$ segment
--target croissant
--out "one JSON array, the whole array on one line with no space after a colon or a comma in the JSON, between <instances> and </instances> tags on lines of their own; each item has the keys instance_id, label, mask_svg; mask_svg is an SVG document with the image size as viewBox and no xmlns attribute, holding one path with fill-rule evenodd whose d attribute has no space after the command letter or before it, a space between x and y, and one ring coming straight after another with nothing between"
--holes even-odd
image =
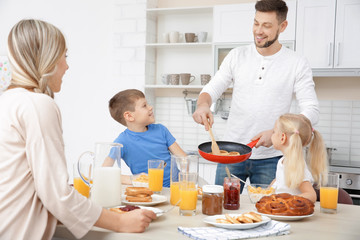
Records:
<instances>
[{"instance_id":1,"label":"croissant","mask_svg":"<svg viewBox=\"0 0 360 240\"><path fill-rule=\"evenodd\" d=\"M313 202L308 199L298 196L293 195L286 193L282 193L280 194L274 194L269 196L265 196L260 199L256 204L257 211L261 213L274 215L289 216L300 216L312 214L314 211L314 206Z\"/></svg>"}]
</instances>

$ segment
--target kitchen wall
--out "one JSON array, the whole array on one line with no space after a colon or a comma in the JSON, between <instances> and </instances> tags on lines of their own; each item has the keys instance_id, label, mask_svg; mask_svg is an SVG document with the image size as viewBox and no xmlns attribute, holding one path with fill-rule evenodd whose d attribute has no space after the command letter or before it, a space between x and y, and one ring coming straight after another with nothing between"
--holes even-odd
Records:
<instances>
[{"instance_id":1,"label":"kitchen wall","mask_svg":"<svg viewBox=\"0 0 360 240\"><path fill-rule=\"evenodd\" d=\"M70 0L55 1L41 0L0 0L0 55L6 55L7 36L12 26L21 19L28 18L35 18L45 20L60 28L66 37L68 48L68 63L70 67L63 79L62 91L54 97L62 112L64 138L67 161L71 163L76 160L81 153L86 150L92 150L95 141L112 141L125 128L111 118L107 108L108 100L118 91L129 88L138 88L143 90L145 71L145 57L146 15L145 11L147 3L151 5L151 1L141 0L78 0L74 1ZM70 163L68 172L72 171Z\"/></svg>"}]
</instances>

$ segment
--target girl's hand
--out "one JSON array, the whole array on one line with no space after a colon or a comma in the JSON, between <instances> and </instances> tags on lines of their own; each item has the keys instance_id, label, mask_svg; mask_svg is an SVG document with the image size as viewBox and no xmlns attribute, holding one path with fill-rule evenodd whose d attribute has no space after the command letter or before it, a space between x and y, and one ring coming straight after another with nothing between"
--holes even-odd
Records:
<instances>
[{"instance_id":1,"label":"girl's hand","mask_svg":"<svg viewBox=\"0 0 360 240\"><path fill-rule=\"evenodd\" d=\"M316 193L312 185L309 181L304 181L300 184L299 189L302 193L298 195L305 198L306 198L310 200L314 203L315 203L317 198Z\"/></svg>"}]
</instances>

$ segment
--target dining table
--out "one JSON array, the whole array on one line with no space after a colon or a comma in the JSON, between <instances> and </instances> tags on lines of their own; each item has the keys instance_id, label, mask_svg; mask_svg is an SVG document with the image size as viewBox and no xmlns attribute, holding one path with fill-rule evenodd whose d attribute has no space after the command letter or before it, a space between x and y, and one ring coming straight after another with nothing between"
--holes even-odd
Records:
<instances>
[{"instance_id":1,"label":"dining table","mask_svg":"<svg viewBox=\"0 0 360 240\"><path fill-rule=\"evenodd\" d=\"M320 212L320 202L315 202L314 214L310 217L294 221L280 221L290 224L290 234L279 236L272 236L257 238L256 239L303 240L311 239L320 240L360 240L360 206L354 205L338 204L337 213L333 214L324 213ZM200 197L197 202L196 216L180 216L178 206L156 218L143 233L118 233L95 227L94 227L81 239L97 240L130 239L146 239L150 240L163 239L191 239L178 231L178 227L214 227L204 222L204 219L207 215L202 214L202 201ZM227 210L223 209L223 214L238 214L252 211L256 211L255 204L251 203L248 195L240 194L240 206L239 210ZM62 225L58 225L55 232L54 239L76 239L66 227ZM167 197L167 201L151 207L153 207L165 210L171 207L169 200L170 192L170 188L163 188L162 194Z\"/></svg>"}]
</instances>

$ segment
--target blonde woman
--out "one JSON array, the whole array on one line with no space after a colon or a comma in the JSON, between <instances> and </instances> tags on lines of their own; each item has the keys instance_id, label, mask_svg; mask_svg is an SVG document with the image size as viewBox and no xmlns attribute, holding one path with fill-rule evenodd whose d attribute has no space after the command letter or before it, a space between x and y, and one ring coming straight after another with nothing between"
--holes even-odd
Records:
<instances>
[{"instance_id":1,"label":"blonde woman","mask_svg":"<svg viewBox=\"0 0 360 240\"><path fill-rule=\"evenodd\" d=\"M68 68L66 60L66 44L63 34L54 26L43 21L35 20L22 20L13 27L8 38L8 55L12 69L12 78L10 86L0 97L0 220L0 239L52 239L58 220L62 223L78 238L84 236L93 225L115 231L122 232L143 232L152 220L156 218L155 214L151 211L145 210L135 210L129 213L119 214L100 207L81 195L67 184L68 178L62 133L61 115L58 107L53 99L53 93L59 92L61 88L62 78Z\"/></svg>"},{"instance_id":2,"label":"blonde woman","mask_svg":"<svg viewBox=\"0 0 360 240\"><path fill-rule=\"evenodd\" d=\"M303 115L299 114L284 114L276 121L273 134L272 134L271 138L274 148L281 151L284 155L278 162L276 173L276 179L274 179L272 186L276 189L276 193L281 193L286 192L294 195L298 195L309 199L314 202L316 201L316 194L313 188L313 183L323 183L327 181L327 160L326 149L321 134L312 128L310 121ZM307 161L305 162L304 147L309 145Z\"/></svg>"}]
</instances>

